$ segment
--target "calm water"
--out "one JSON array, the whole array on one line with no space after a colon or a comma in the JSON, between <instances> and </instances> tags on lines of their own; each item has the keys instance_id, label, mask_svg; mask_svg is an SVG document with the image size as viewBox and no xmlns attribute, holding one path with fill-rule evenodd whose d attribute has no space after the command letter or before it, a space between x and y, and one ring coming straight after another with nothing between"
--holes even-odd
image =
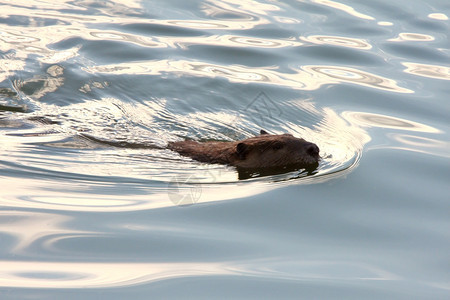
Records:
<instances>
[{"instance_id":1,"label":"calm water","mask_svg":"<svg viewBox=\"0 0 450 300\"><path fill-rule=\"evenodd\" d=\"M364 1L296 0L238 1L233 0L165 1L47 1L0 1L0 299L84 299L233 298L448 299L450 292L450 104L450 1ZM314 172L299 171L240 180L232 167L202 164L166 150L153 149L152 145L164 146L168 141L187 139L232 141L256 135L261 128L273 133L288 132L320 145L322 160Z\"/></svg>"}]
</instances>

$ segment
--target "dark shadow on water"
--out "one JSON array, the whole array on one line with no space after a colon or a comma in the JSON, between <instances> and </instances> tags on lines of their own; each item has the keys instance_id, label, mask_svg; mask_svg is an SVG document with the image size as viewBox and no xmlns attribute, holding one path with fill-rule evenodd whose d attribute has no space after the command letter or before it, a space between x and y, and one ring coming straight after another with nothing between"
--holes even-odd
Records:
<instances>
[{"instance_id":1,"label":"dark shadow on water","mask_svg":"<svg viewBox=\"0 0 450 300\"><path fill-rule=\"evenodd\" d=\"M314 175L316 173L319 163L315 163L307 166L301 165L292 165L281 167L266 168L250 169L237 168L238 174L238 179L241 180L251 179L253 178L269 176L278 175L298 171L302 171L294 178L297 178Z\"/></svg>"},{"instance_id":2,"label":"dark shadow on water","mask_svg":"<svg viewBox=\"0 0 450 300\"><path fill-rule=\"evenodd\" d=\"M19 112L24 113L29 112L27 108L24 106L19 106L1 105L0 103L0 111L15 112Z\"/></svg>"}]
</instances>

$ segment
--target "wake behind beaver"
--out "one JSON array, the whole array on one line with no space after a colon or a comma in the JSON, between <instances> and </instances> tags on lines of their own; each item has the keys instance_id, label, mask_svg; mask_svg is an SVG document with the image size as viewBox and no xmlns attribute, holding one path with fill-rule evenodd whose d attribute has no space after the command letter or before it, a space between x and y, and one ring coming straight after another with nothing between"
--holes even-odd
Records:
<instances>
[{"instance_id":1,"label":"wake behind beaver","mask_svg":"<svg viewBox=\"0 0 450 300\"><path fill-rule=\"evenodd\" d=\"M99 139L84 133L81 135L85 138L95 142L117 147L130 148L143 148L168 149L176 152L183 156L189 157L196 161L213 164L222 164L236 167L239 174L239 179L244 179L252 177L280 174L301 169L305 169L310 173L317 168L320 158L319 154L320 150L317 145L301 138L297 138L289 134L272 135L261 129L260 135L239 141L229 142L217 141L199 142L190 140L170 142L164 147L148 144L141 144L125 142L113 142Z\"/></svg>"}]
</instances>

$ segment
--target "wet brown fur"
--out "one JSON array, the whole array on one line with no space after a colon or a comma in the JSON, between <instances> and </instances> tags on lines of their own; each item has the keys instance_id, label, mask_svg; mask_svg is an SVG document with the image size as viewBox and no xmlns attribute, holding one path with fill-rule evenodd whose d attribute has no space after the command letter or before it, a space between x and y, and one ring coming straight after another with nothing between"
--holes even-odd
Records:
<instances>
[{"instance_id":1,"label":"wet brown fur","mask_svg":"<svg viewBox=\"0 0 450 300\"><path fill-rule=\"evenodd\" d=\"M187 141L169 142L167 149L175 151L184 156L186 156L198 161L208 163L214 163L231 165L243 169L275 168L290 167L294 166L305 167L317 164L320 158L319 153L319 148L314 144L302 139L294 137L289 134L275 135L271 135L262 130L260 135L240 141L232 142L205 142Z\"/></svg>"}]
</instances>

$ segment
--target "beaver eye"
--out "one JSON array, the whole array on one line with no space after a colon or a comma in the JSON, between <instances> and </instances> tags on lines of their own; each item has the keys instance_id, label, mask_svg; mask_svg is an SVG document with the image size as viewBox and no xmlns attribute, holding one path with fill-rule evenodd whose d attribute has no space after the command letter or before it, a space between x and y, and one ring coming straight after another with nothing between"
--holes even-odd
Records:
<instances>
[{"instance_id":1,"label":"beaver eye","mask_svg":"<svg viewBox=\"0 0 450 300\"><path fill-rule=\"evenodd\" d=\"M272 146L273 151L274 150L279 150L283 148L283 145L279 143Z\"/></svg>"}]
</instances>

